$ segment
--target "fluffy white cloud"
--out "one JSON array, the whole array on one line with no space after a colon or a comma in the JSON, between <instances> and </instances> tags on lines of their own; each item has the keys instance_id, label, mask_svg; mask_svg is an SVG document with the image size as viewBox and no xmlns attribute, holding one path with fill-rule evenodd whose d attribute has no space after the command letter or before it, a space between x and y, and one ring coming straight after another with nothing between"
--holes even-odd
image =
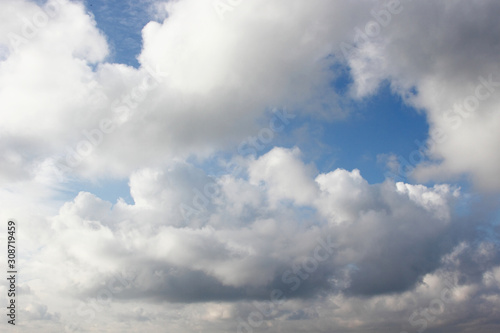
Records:
<instances>
[{"instance_id":1,"label":"fluffy white cloud","mask_svg":"<svg viewBox=\"0 0 500 333\"><path fill-rule=\"evenodd\" d=\"M328 1L317 0L314 7L297 1L294 11L288 10L289 2L282 1L271 4L263 1L243 5L226 20L221 20L210 2L185 0L163 4L168 16L163 23L151 22L143 29L144 46L139 58L142 66L138 69L105 62L108 51L106 40L82 5L64 0L54 0L41 7L25 1L5 4L2 31L13 31L22 42L18 45L10 39L2 42L13 50L2 55L0 69L0 104L2 111L5 152L4 174L21 177L31 175L36 164L45 162L53 163L65 172L89 176L107 174L124 177L137 168L164 161L174 156L202 155L224 147L232 147L257 128L255 121L273 107L287 106L291 109L341 116L345 111L338 108L336 94L328 85L338 74L328 69L335 61L327 57L346 29L347 16L358 17L358 11L350 6L336 7ZM22 13L27 21L17 21L12 13ZM22 148L28 153L21 157L17 152ZM269 40L269 35L280 35L279 39ZM48 21L38 22L42 16ZM309 19L318 16L317 22ZM311 105L324 105L318 108Z\"/></svg>"},{"instance_id":2,"label":"fluffy white cloud","mask_svg":"<svg viewBox=\"0 0 500 333\"><path fill-rule=\"evenodd\" d=\"M469 173L478 187L489 190L498 190L500 186L497 175L500 164L498 149L500 135L493 129L499 125L500 117L498 110L500 106L500 70L497 59L499 25L496 16L500 5L492 0L480 3L463 2L451 4L446 1L436 1L431 4L418 2L401 1L397 11L390 13L389 4L395 1L383 1L374 11L371 20L360 26L352 40L358 41L356 48L351 49L347 60L354 80L353 94L361 97L375 93L382 82L389 82L393 90L398 93L409 103L425 111L430 125L428 147L423 149L435 161L419 165L414 175L419 181L447 179Z\"/></svg>"},{"instance_id":3,"label":"fluffy white cloud","mask_svg":"<svg viewBox=\"0 0 500 333\"><path fill-rule=\"evenodd\" d=\"M200 324L229 329L237 316L244 319L256 308L247 301L256 300L265 307L273 290L279 290L288 298L269 317L287 328L294 319L307 326L314 318L326 318L319 305L333 311L334 317L320 321L319 325L358 328L376 322L378 313L389 321L402 323L398 313L410 313L439 295L446 274L455 274L461 285L454 293L450 321L454 322L462 310L458 305L480 301L479 292L490 298L496 285L496 270L490 265L498 259L498 251L492 242L464 248L449 234L466 227L457 225L453 207L456 200L463 200L458 191L445 184L432 188L401 183L368 184L357 171L336 170L321 175L301 161L299 149L276 148L256 160L248 158L248 179L226 174L216 178L207 177L203 171L181 161L161 170L145 169L134 174L129 181L135 204L119 201L113 205L83 191L73 201L65 203L55 217L28 223L49 226L39 229L39 240L32 239L33 247L44 246L24 261L23 270L30 278L21 283L21 287L31 291L24 311L34 318L46 319L55 325L65 325L70 319L87 328L90 321L110 320L132 306L141 307L133 324L162 314L173 319L177 302L184 311L193 307L193 313L182 315ZM203 311L191 302L223 302ZM205 184L215 184L217 195L207 196L202 189ZM311 297L321 294L331 295L318 303L311 303ZM181 206L198 210L191 215L183 216ZM364 312L356 314L355 309L365 297ZM300 186L311 189L307 197L301 197ZM44 300L47 294L58 295L51 302ZM357 319L349 325L344 316ZM409 301L418 294L419 304ZM193 199L198 196L200 205L196 208ZM96 313L105 306L107 315ZM163 311L158 307L165 302L169 304ZM277 190L288 183L288 191Z\"/></svg>"},{"instance_id":4,"label":"fluffy white cloud","mask_svg":"<svg viewBox=\"0 0 500 333\"><path fill-rule=\"evenodd\" d=\"M452 5L439 1L432 4L386 1L373 6L374 11L370 13L371 2L358 2L350 5L317 0L314 5L297 2L292 5L284 1L243 3L220 18L210 2L187 0L158 5L168 13L164 22L150 22L143 30L144 46L139 58L142 68L136 69L121 65L104 63L108 49L105 39L81 5L61 0L39 7L29 2L13 2L3 14L2 24L4 52L1 63L0 98L4 139L3 175L20 178L33 174L37 164L52 161L66 172L87 175L110 174L125 177L136 168L156 164L174 156L203 155L221 148L233 147L256 128L255 120L264 115L268 108L283 106L302 112L324 113L339 116L346 113L338 105L340 98L328 84L338 75L329 67L342 61L345 54L354 80L353 96L361 97L375 93L381 82L386 82L408 102L425 110L431 126L428 155L440 163L419 165L414 175L420 180L437 179L469 173L481 188L494 189L498 187L494 176L500 162L496 153L498 114L499 69L496 60L496 3ZM426 18L424 28L421 19L429 10L441 19ZM357 47L346 53L346 42ZM22 19L16 19L12 13L23 13ZM474 18L480 15L486 16L480 23ZM480 49L481 61L474 58ZM19 155L20 148L28 153Z\"/></svg>"},{"instance_id":5,"label":"fluffy white cloud","mask_svg":"<svg viewBox=\"0 0 500 333\"><path fill-rule=\"evenodd\" d=\"M318 189L316 184L311 181L311 175L315 170L311 168L306 169L298 158L299 151L297 147L291 152L284 149L276 148L272 152L265 155L250 165L249 171L250 183L258 186L260 182L264 182L269 189L269 201L275 205L279 200L288 199L292 200L299 205L305 205L310 204L312 199L317 196ZM293 182L289 181L293 178Z\"/></svg>"},{"instance_id":6,"label":"fluffy white cloud","mask_svg":"<svg viewBox=\"0 0 500 333\"><path fill-rule=\"evenodd\" d=\"M286 107L298 115L344 116L348 111L339 107L343 98L361 99L375 93L384 81L408 103L425 111L430 125L429 155L440 163L419 165L414 175L419 179L440 179L468 173L481 188L498 189L498 102L498 5L495 1L471 2L362 1L350 2L283 0L242 2L220 18L211 1L181 0L155 4L162 22L151 22L144 27L139 69L108 62L109 45L82 3L53 0L42 6L26 1L3 1L0 13L0 183L1 220L19 220L22 272L19 286L22 297L19 318L30 318L21 331L55 332L78 327L113 332L168 329L181 332L230 332L252 323L252 313L268 306L276 289L287 299L263 314L262 330L325 331L396 331L423 328L474 331L477 317L494 324L498 314L499 272L498 227L491 227L492 215L488 200L476 204L451 184L428 186L389 181L370 185L357 170L337 169L321 173L301 159L301 150L275 147L261 157L229 156L242 164L242 173L212 176L186 159L194 154L201 165L211 153L238 146L275 107ZM84 191L68 201L64 181L77 177L127 177L134 204L119 200L113 204ZM343 62L342 44L357 39L356 48L345 59L353 79L351 96L338 96L331 84L339 74L333 66ZM7 281L0 282L0 301L6 301Z\"/></svg>"}]
</instances>

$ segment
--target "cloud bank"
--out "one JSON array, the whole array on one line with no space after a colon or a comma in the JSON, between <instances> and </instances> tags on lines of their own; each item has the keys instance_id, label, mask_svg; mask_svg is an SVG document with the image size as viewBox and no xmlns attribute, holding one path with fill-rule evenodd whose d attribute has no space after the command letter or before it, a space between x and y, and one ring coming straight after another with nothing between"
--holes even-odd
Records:
<instances>
[{"instance_id":1,"label":"cloud bank","mask_svg":"<svg viewBox=\"0 0 500 333\"><path fill-rule=\"evenodd\" d=\"M50 0L43 4L24 1L3 1L0 24L0 184L0 220L19 220L21 233L20 332L89 331L125 332L173 330L181 332L332 332L498 332L500 265L498 246L499 134L500 77L498 63L500 5L493 1L289 1L207 1L185 0L153 3L153 20L142 29L142 45L137 68L111 62L109 42L84 4L65 0ZM410 179L370 184L357 169L334 168L320 173L313 161L306 161L300 148L273 146L273 136L288 136L290 123L312 118L324 121L350 120L349 101L362 101L376 94L386 84L394 94L426 116L429 126L428 141L415 145L415 154L409 153L412 169L397 158L392 170ZM64 196L74 180L127 179L133 202L110 202L84 191L69 199ZM334 84L346 69L350 76L347 93L340 91ZM462 189L453 182L461 177L469 180L474 189ZM0 283L0 300L6 304L7 281ZM205 161L214 161L216 173L203 166Z\"/></svg>"}]
</instances>

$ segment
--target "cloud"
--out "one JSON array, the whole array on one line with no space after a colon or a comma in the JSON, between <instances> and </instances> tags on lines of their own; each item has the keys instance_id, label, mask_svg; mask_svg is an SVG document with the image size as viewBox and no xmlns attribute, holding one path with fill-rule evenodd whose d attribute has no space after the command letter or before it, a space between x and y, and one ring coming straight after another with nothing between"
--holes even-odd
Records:
<instances>
[{"instance_id":1,"label":"cloud","mask_svg":"<svg viewBox=\"0 0 500 333\"><path fill-rule=\"evenodd\" d=\"M498 148L498 4L493 1L473 2L335 2L320 0L309 2L282 0L242 2L221 18L211 1L182 0L151 4L160 10L142 30L143 44L137 68L109 62L110 44L82 3L54 0L40 6L28 1L5 1L0 16L0 93L1 131L0 196L2 221L16 218L22 231L22 279L18 282L24 296L19 318L31 318L24 331L63 331L70 323L87 330L94 325L107 332L134 332L148 326L153 331L166 328L182 332L231 332L247 325L270 331L396 331L418 329L467 332L498 327L500 272L497 219L498 201L494 195L477 195L452 184L416 184L388 181L371 185L356 168L319 171L311 161L305 161L299 148L270 147L266 154L237 155L234 151L271 116L273 107L290 110L302 122L309 117L344 118L349 113L342 101L366 99L386 83L410 105L424 112L430 125L427 154L431 160L418 165L413 177L420 181L448 179L466 174L479 189L498 190ZM72 179L117 178L128 179L133 202L109 202L85 191L67 199ZM353 82L349 94L340 96L332 84L341 74L337 67L347 66ZM242 168L240 173L219 170L230 162ZM0 283L1 300L6 301L7 281ZM399 168L393 155L386 155L395 171ZM343 52L342 43L351 43L352 53Z\"/></svg>"},{"instance_id":2,"label":"cloud","mask_svg":"<svg viewBox=\"0 0 500 333\"><path fill-rule=\"evenodd\" d=\"M242 305L269 301L273 291L280 290L287 300L272 317L297 320L304 323L313 318L325 318L321 311L312 309L303 313L305 305L294 308L293 304L306 304L316 299L335 310L335 325L345 327L340 314L356 306L364 299L368 307L375 306L376 299L384 301L383 310L363 311L357 327L368 325L378 311L392 321L401 320L390 312L413 311L419 307L409 301L431 282L440 285L445 276L457 277L455 296L463 303L478 301L475 295L482 290L488 295L496 288L494 267L499 266L497 246L490 242L477 243L477 233L465 232L474 216L466 216L463 225L453 207L464 198L458 189L448 185L425 186L389 182L372 185L366 182L357 170L349 171L339 169L323 174L303 162L298 149L275 148L259 158L248 157L247 178L225 174L215 178L207 177L202 170L184 162L176 163L162 170L143 169L134 174L129 181L135 204L119 201L113 205L83 191L72 201L65 204L57 215L47 220L51 228L41 234L44 247L25 264L24 271L42 281L57 273L57 278L44 285L44 289L67 299L105 299L106 290L111 290L110 297L117 307L133 304L181 304L186 307L196 303L221 302L231 309L221 320L228 316L250 314ZM219 191L199 213L186 220L179 211L183 201L190 206L195 188L207 183L215 183ZM59 305L53 304L49 311L69 315ZM33 281L24 283L38 294L40 286ZM435 291L428 291L428 295L417 301L425 304ZM339 309L330 303L343 296L342 304ZM91 311L90 303L83 303L81 312ZM307 196L302 198L300 188L310 189ZM208 313L201 320L214 321ZM288 191L280 191L286 182ZM89 315L76 316L82 320Z\"/></svg>"},{"instance_id":3,"label":"cloud","mask_svg":"<svg viewBox=\"0 0 500 333\"><path fill-rule=\"evenodd\" d=\"M4 170L11 177L25 178L32 176L34 166L41 163L52 163L58 172L69 178L75 175L87 177L103 176L126 177L137 168L160 164L174 157L186 157L192 154L203 156L220 149L233 147L257 129L257 123L271 108L280 107L343 118L347 111L339 108L339 98L329 84L338 75L329 69L335 62L330 56L333 45L341 38L347 13L357 16L356 8L345 6L332 11L333 5L327 1L317 1L317 6L311 7L297 3L298 8L292 13L287 8L288 2L246 4L230 19L222 21L209 3L188 0L166 3L167 18L162 22L151 22L143 28L143 48L139 57L140 69L107 62L109 47L105 37L97 28L95 22L82 5L63 0L53 1L41 7L28 2L15 3L12 12L24 13L27 22L15 20L5 11L4 31L13 31L23 39L18 48L3 42L14 50L2 57L0 98L7 155ZM37 24L36 18L41 15L47 16L47 22ZM282 38L272 42L266 37L278 33ZM22 31L33 29L33 36L25 38ZM27 152L23 157L15 154L19 148ZM309 18L314 16L321 18L315 24ZM283 58L284 50L294 49Z\"/></svg>"},{"instance_id":4,"label":"cloud","mask_svg":"<svg viewBox=\"0 0 500 333\"><path fill-rule=\"evenodd\" d=\"M257 129L257 123L272 107L286 107L303 115L311 114L344 117L348 112L342 99L330 85L339 75L333 68L345 59L353 79L352 96L358 98L374 94L382 82L386 82L410 104L425 111L430 125L427 154L433 163L420 163L413 175L419 181L446 180L453 176L470 175L478 187L491 190L498 189L495 174L499 164L495 146L499 140L496 134L499 76L495 47L497 40L496 3L450 5L441 1L431 4L385 1L370 9L372 2L358 2L349 5L317 0L314 7L296 3L293 12L287 2L243 4L220 19L211 3L186 0L159 5L168 13L163 22L151 22L143 28L143 48L139 57L140 69L106 62L109 47L105 38L82 5L61 0L40 7L28 2L15 2L4 14L2 29L8 37L3 40L0 100L3 112L4 152L3 175L13 179L32 178L38 164L50 163L60 177L82 176L86 177L109 176L124 178L139 167L159 166L174 157L205 156L218 150L232 148ZM24 13L19 20L9 12ZM476 51L480 49L481 59L476 61ZM280 39L270 40L269 35L279 35ZM344 52L347 44L352 52Z\"/></svg>"},{"instance_id":5,"label":"cloud","mask_svg":"<svg viewBox=\"0 0 500 333\"><path fill-rule=\"evenodd\" d=\"M498 34L500 27L496 18L498 3L491 1L480 3L461 2L451 5L445 1L437 1L429 4L401 1L399 14L390 14L386 1L375 10L372 19L359 29L353 39L359 42L347 59L354 81L353 94L359 97L367 96L375 93L382 82L386 82L409 103L425 111L430 126L427 151L432 163L419 164L413 176L419 181L438 180L448 180L463 174L470 175L477 187L486 190L498 190L499 186L496 175L499 165L497 148L499 140L498 133L492 129L499 121L497 109L499 104L500 69L497 62ZM380 29L372 31L374 25Z\"/></svg>"},{"instance_id":6,"label":"cloud","mask_svg":"<svg viewBox=\"0 0 500 333\"><path fill-rule=\"evenodd\" d=\"M161 171L143 170L132 176L130 183L135 204L130 205L120 200L113 206L89 193L82 192L71 202L66 203L51 221L51 233L44 250L35 256L26 271L35 271L42 261L46 267L57 267L61 261L66 263L65 273L50 285L58 294L96 295L102 287L100 283L129 270L132 277L131 285L114 297L120 300L190 302L266 300L273 289L280 289L291 299L297 298L306 300L320 293L343 294L355 297L370 297L408 292L424 281L424 277L442 268L442 260L457 244L449 235L454 219L454 202L461 197L457 189L444 184L432 187L399 183L368 184L357 171L336 170L326 174L316 174L301 161L298 149L276 148L249 164L249 180L224 175L214 179L203 177L203 172L183 163ZM212 198L202 213L187 221L179 212L180 201L189 197L190 189L204 182L215 182L221 191L219 196ZM302 183L314 189L305 200L293 190ZM485 243L482 249L485 260L497 260L494 247ZM288 166L280 178L267 176L284 170L282 164L275 161L283 161ZM253 179L252 172L261 175L266 187ZM312 259L322 246L324 261ZM278 191L282 182L288 182L290 191ZM492 266L488 263L478 268L482 272ZM235 196L235 186L246 190ZM197 185L189 182L199 173ZM170 193L180 193L177 199ZM172 177L177 183L167 182Z\"/></svg>"}]
</instances>

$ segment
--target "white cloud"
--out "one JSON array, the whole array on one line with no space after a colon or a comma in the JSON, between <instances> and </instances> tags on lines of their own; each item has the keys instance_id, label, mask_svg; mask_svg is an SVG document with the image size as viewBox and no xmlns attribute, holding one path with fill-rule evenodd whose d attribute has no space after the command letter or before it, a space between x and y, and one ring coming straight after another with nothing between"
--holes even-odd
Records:
<instances>
[{"instance_id":1,"label":"white cloud","mask_svg":"<svg viewBox=\"0 0 500 333\"><path fill-rule=\"evenodd\" d=\"M316 197L318 192L317 185L312 181L311 176L315 171L313 167L306 168L298 158L300 153L298 147L290 151L284 149L274 148L271 152L266 154L250 165L249 170L250 183L258 186L260 182L265 182L269 192L269 201L274 205L281 200L286 199L292 200L298 205L306 205L311 203L312 198ZM292 183L290 179L294 180Z\"/></svg>"},{"instance_id":2,"label":"white cloud","mask_svg":"<svg viewBox=\"0 0 500 333\"><path fill-rule=\"evenodd\" d=\"M324 108L308 109L308 105L327 104L332 114L345 114L338 107L339 98L329 86L337 73L327 69L342 58L341 44L358 40L358 49L348 57L356 97L373 94L384 79L408 101L426 110L430 124L431 157L443 161L438 165L420 165L414 176L422 180L470 173L478 186L489 189L498 188L495 173L498 168L495 127L498 122L498 67L496 63L496 3L488 2L478 5L449 5L441 1L431 4L403 2L388 18L379 18L388 7L388 1L374 7L378 17L368 11L371 2L346 5L317 0L314 7L297 2L294 7L283 1L270 4L264 1L241 4L222 21L210 3L188 0L164 4L168 15L162 23L151 22L143 29L144 46L139 58L142 68L135 69L116 64L102 64L109 50L105 38L96 28L94 22L81 5L61 0L50 2L51 6L39 7L29 2L13 2L3 14L1 30L8 36L18 35L23 38L18 51L5 51L1 61L0 99L5 137L3 175L20 178L29 177L34 166L48 160L82 162L68 171L90 176L106 174L125 178L135 169L164 161L174 156L205 155L218 149L230 147L255 130L255 122L269 107L284 106L303 111L324 113ZM116 120L117 125L108 134L100 130L102 120ZM478 104L475 112L453 110L455 103L473 105ZM162 72L161 84L156 84L146 69ZM430 10L439 20L427 18L423 27L422 19ZM479 25L475 17L485 14ZM13 45L5 36L1 43ZM20 148L27 152L22 157L17 152ZM474 60L478 49L482 60ZM378 23L379 33L371 31Z\"/></svg>"},{"instance_id":3,"label":"white cloud","mask_svg":"<svg viewBox=\"0 0 500 333\"><path fill-rule=\"evenodd\" d=\"M157 309L156 302L180 302L187 308L191 302L224 302L225 306L217 306L198 315L184 315L201 324L209 322L221 328L232 318L253 311L234 308L252 299L266 301L274 288L282 290L289 300L282 305L279 321L286 327L292 318L300 319L301 326L311 318L325 318L318 304L336 309L335 305L326 300L313 304L307 299L321 292L331 294L333 299L340 293L346 297L332 319L321 320L321 325L349 326L342 317L356 317L357 324L351 327L362 327L375 320L378 312L393 322L401 319L391 313L411 312L416 306L408 300L419 293L419 282L432 286L442 280L439 269L475 274L472 262L486 263L480 271L485 274L497 255L496 248L486 244L469 253L440 245L450 231L454 202L462 197L445 184L431 188L400 183L368 184L357 171L336 170L320 175L301 161L299 149L276 148L256 160L249 159L248 180L226 174L214 179L185 162L173 164L162 170L143 169L131 177L130 184L135 203L130 205L120 200L114 205L85 192L63 205L58 214L45 222L35 221L26 223L49 223L50 227L39 230L39 240L32 239L33 247L42 246L23 263L24 275L32 277L20 284L32 292L30 309L42 309L64 323L72 316L86 328L91 299L103 297L103 286L117 276L130 275L129 283L113 292L112 301L106 304L106 314L98 317L111 319L130 304ZM178 210L182 202L192 205L193 187L201 187L208 182L217 184L221 194L210 198L202 213L186 220ZM315 250L322 243L333 243L332 254L314 266ZM459 291L456 297L467 303L481 288ZM85 299L80 315L68 312L67 304L75 303L77 299ZM356 314L354 309L360 301L359 297L369 297L365 312ZM58 295L52 302L41 302L47 293ZM137 323L152 317L144 312L138 314ZM307 201L298 189L311 188ZM270 185L264 187L253 179L258 176ZM287 183L288 191L278 191L277 187ZM296 271L285 279L283 273ZM490 277L484 284L494 286ZM375 308L384 299L384 306ZM54 273L57 278L47 281ZM422 298L423 305L429 298Z\"/></svg>"},{"instance_id":4,"label":"white cloud","mask_svg":"<svg viewBox=\"0 0 500 333\"><path fill-rule=\"evenodd\" d=\"M105 63L108 47L105 37L99 32L93 20L80 4L60 0L52 2L58 8L57 15L36 30L36 35L21 46L20 52L11 53L1 62L0 99L6 133L5 144L9 147L19 147L27 150L21 161L6 159L5 169L27 169L45 161L53 161L71 175L126 177L137 168L158 164L176 156L185 157L191 154L203 156L218 149L232 147L257 129L256 123L270 108L279 107L337 117L345 115L346 111L339 108L338 97L329 84L338 75L328 68L336 62L330 55L335 44L339 43L349 28L347 16L361 20L357 7L335 5L328 1L320 0L313 6L297 2L292 12L287 1L247 3L231 13L232 17L221 21L211 3L189 0L165 3L168 16L162 23L150 22L143 30L144 46L139 58L142 68L136 69L117 64ZM15 5L13 11L26 13L28 18L47 9L23 2ZM22 23L12 19L8 11L4 30L22 29ZM29 177L29 170L23 171L17 177ZM268 39L270 35L281 36L276 39ZM107 120L114 121L115 126L110 125Z\"/></svg>"},{"instance_id":5,"label":"white cloud","mask_svg":"<svg viewBox=\"0 0 500 333\"><path fill-rule=\"evenodd\" d=\"M437 162L430 165L419 165L414 175L418 181L445 180L464 174L470 174L476 185L482 189L497 190L500 186L496 175L500 164L498 151L499 133L493 129L499 125L499 102L500 70L497 59L499 25L495 15L499 11L498 3L491 1L479 3L463 2L451 4L446 1L436 1L431 4L426 3L401 1L401 12L391 17L384 27L378 23L381 32L372 37L359 38L358 49L352 52L348 60L354 80L355 94L362 97L374 93L382 82L389 82L393 90L398 93L408 102L425 110L430 126L429 135L430 157ZM373 16L371 22L377 22Z\"/></svg>"},{"instance_id":6,"label":"white cloud","mask_svg":"<svg viewBox=\"0 0 500 333\"><path fill-rule=\"evenodd\" d=\"M69 322L91 330L93 325L109 332L134 332L147 326L152 331L168 328L179 332L232 331L256 309L254 301L267 302L273 290L280 289L287 298L261 327L299 332L315 330L389 331L396 327L415 327L407 318L439 301L449 276L455 279L450 302L426 327L456 331L473 308L475 317L493 321L498 317L499 267L498 245L475 229L488 226L492 209L481 203L458 215L455 204L467 206L468 198L452 185L425 186L387 181L371 185L357 169L320 172L302 160L300 149L275 147L261 157L230 156L230 160L239 161L245 170L237 176L227 173L213 177L186 160L194 154L201 165L211 153L235 147L250 134L256 133L258 123L275 106L291 109L299 115L343 116L348 110L339 110L340 99L330 84L339 74L332 68L341 58L340 44L356 38L357 28L375 19L370 12L373 1L340 2L279 0L243 2L221 20L210 1L186 0L162 3L161 22L150 22L143 30L144 43L137 68L106 62L110 47L81 3L59 0L50 2L59 11L14 50L8 32L23 34L23 22L16 14L33 19L49 10L26 1L3 1L0 17L0 113L1 117L0 220L18 219L22 236L22 280L18 281L24 297L20 318L31 318L22 331L62 331ZM419 179L442 179L466 173L482 188L498 190L498 98L496 82L486 86L484 80L498 81L498 5L494 2L456 2L403 2L402 11L346 60L354 80L351 97L360 99L375 93L384 81L409 104L423 109L431 127L431 157L442 160L435 165L420 165L414 175ZM81 177L127 177L134 203L104 201L91 193L81 192L70 201L64 200L66 180ZM480 102L475 113L449 112L455 103L471 102L474 95ZM6 280L0 283L1 301L6 301ZM56 164L69 164L69 169L57 170ZM378 12L389 2L376 2Z\"/></svg>"}]
</instances>

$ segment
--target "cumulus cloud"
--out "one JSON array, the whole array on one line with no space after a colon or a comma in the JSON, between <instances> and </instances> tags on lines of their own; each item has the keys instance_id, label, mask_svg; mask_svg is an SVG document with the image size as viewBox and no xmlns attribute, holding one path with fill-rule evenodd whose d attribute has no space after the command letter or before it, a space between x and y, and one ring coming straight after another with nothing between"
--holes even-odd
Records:
<instances>
[{"instance_id":1,"label":"cumulus cloud","mask_svg":"<svg viewBox=\"0 0 500 333\"><path fill-rule=\"evenodd\" d=\"M22 260L20 320L29 319L20 330L45 332L101 329L110 333L168 329L183 332L225 332L243 330L325 332L337 329L348 332L423 330L449 332L497 332L500 261L498 246L498 199L492 193L480 196L453 184L416 184L387 180L375 185L367 181L358 169L337 168L320 172L313 162L305 161L300 148L270 147L249 156L234 152L272 116L273 107L287 109L302 120L314 117L330 120L349 116L344 100L361 100L375 94L385 83L408 104L426 114L430 127L427 146L419 148L430 160L416 166L413 181L446 180L465 174L481 190L498 190L498 88L498 4L493 1L471 2L362 1L350 2L281 0L241 2L222 14L211 1L183 0L151 3L153 21L143 27L138 69L109 61L110 45L83 3L61 0L50 0L41 5L24 1L2 1L0 17L0 183L0 219L20 221ZM72 179L127 178L133 203L120 199L112 203L84 190L68 199ZM342 74L338 67L348 70L352 82L348 95L337 92L334 83ZM7 282L0 282L0 301L6 302ZM240 172L221 171L230 162ZM208 172L205 163L213 163L217 172ZM402 167L389 155L395 171Z\"/></svg>"},{"instance_id":2,"label":"cumulus cloud","mask_svg":"<svg viewBox=\"0 0 500 333\"><path fill-rule=\"evenodd\" d=\"M481 3L467 2L451 4L445 1L436 1L429 5L417 2L401 1L397 11L390 13L388 2L384 2L374 10L372 19L359 29L353 39L357 41L356 48L349 49L347 61L354 79L353 94L362 97L375 93L382 82L386 82L409 103L425 111L430 125L429 138L425 149L416 145L415 149L422 149L432 161L418 166L414 174L419 181L436 180L445 180L458 175L469 174L479 188L496 191L499 187L497 172L499 165L497 150L499 139L498 132L490 129L498 125L500 74L497 58L499 24L496 15L499 10L498 3L490 1Z\"/></svg>"},{"instance_id":3,"label":"cumulus cloud","mask_svg":"<svg viewBox=\"0 0 500 333\"><path fill-rule=\"evenodd\" d=\"M125 177L136 168L163 161L174 156L203 155L221 148L228 148L256 129L256 120L272 107L282 107L342 117L346 110L339 109L335 91L328 85L338 74L328 69L335 61L328 57L334 44L340 41L348 16L357 17L358 10L349 6L333 9L331 2L318 1L315 7L297 2L295 11L286 10L288 2L246 4L230 19L222 21L210 2L188 1L164 3L167 18L162 22L151 22L143 28L143 49L138 57L141 66L137 69L118 64L107 63L108 44L92 18L81 4L60 0L54 0L41 7L29 2L12 2L11 11L26 13L22 22L14 20L8 11L2 13L6 18L3 29L20 38L21 44L4 41L13 51L4 55L1 68L2 108L4 113L5 143L12 151L6 159L5 168L20 169L18 177L29 176L33 166L44 161L51 161L63 171L88 176L108 174ZM12 147L28 150L27 156L18 156ZM266 36L277 33L281 38L271 42ZM38 23L37 18L44 15L47 22ZM34 30L27 39L22 32ZM310 109L310 105L322 105L321 109ZM45 114L44 118L38 122L36 114ZM319 21L309 21L312 16L320 16ZM284 50L295 49L283 58Z\"/></svg>"},{"instance_id":4,"label":"cumulus cloud","mask_svg":"<svg viewBox=\"0 0 500 333\"><path fill-rule=\"evenodd\" d=\"M200 322L216 322L251 314L254 302L268 308L272 293L278 290L285 301L268 318L281 319L285 328L289 321L301 320L301 325L324 316L318 304L332 308L339 317L359 305L362 299L370 299L356 327L368 324L378 312L386 314L388 320L399 322L392 312L414 311L416 304L408 301L423 288L434 288L417 302L424 304L439 291L443 276L457 277L453 288L473 288L462 301L471 301L485 278L490 289L495 287L495 271L487 272L498 263L498 250L493 243L474 244L476 235L463 240L457 232L467 227L458 223L454 211L455 203L463 199L458 189L448 185L425 186L390 182L370 186L357 170L349 171L339 169L323 174L303 162L298 149L276 148L257 159L248 156L248 178L225 174L215 178L207 177L203 171L182 161L162 170L144 169L131 176L130 183L134 204L119 201L113 205L83 191L73 201L65 203L57 215L44 222L51 227L42 236L44 248L33 256L25 269L26 274L38 277L24 284L39 293L37 280L43 281L56 272L58 277L44 284L45 291L67 296L63 304L74 302L73 298L87 300L79 305L78 313L70 314L58 304L52 304L50 311L84 320L92 316L92 303L111 298L118 308L135 304L181 304L186 307L193 303L212 302L226 305L198 315ZM208 183L217 185L218 195L210 197L192 190ZM187 217L182 214L183 205L194 207L192 199L198 195L201 199L197 212ZM375 298L386 305L371 314L369 308L376 305ZM294 186L301 185L309 192L306 198ZM318 297L323 300L311 308L305 305ZM140 311L137 321L144 321L148 318ZM286 183L292 186L286 191L277 190ZM334 324L344 328L344 324L338 317ZM453 289L453 298L463 295ZM281 161L285 161L288 166L285 173ZM328 320L319 325L330 325Z\"/></svg>"},{"instance_id":5,"label":"cumulus cloud","mask_svg":"<svg viewBox=\"0 0 500 333\"><path fill-rule=\"evenodd\" d=\"M126 177L134 169L162 162L174 156L205 155L218 149L230 147L256 129L255 120L265 115L269 108L285 106L303 113L327 114L341 118L347 111L339 105L341 99L329 85L339 74L330 69L345 59L353 79L353 96L360 98L375 93L382 82L386 82L409 103L424 110L431 125L426 153L431 159L441 162L420 164L414 174L418 180L445 179L451 175L470 174L478 186L487 189L497 189L495 173L499 166L495 152L499 78L496 58L497 4L493 2L478 4L450 5L443 1L427 4L387 1L375 5L368 1L348 5L317 0L315 6L298 2L291 6L286 2L241 4L237 10L225 13L225 19L221 20L212 4L189 0L168 3L156 6L167 13L163 22L151 22L143 28L143 49L138 58L141 65L138 69L106 62L108 47L106 40L82 5L60 0L39 7L29 2L15 2L3 12L4 52L1 69L4 140L3 174L19 178L29 177L40 163L50 161L64 171L89 176L105 174ZM15 19L11 12L23 13L22 20ZM434 14L422 24L422 18L430 11ZM279 39L269 40L268 35L280 35ZM37 120L36 114L45 114L42 120ZM22 155L17 152L21 149L30 153ZM481 59L475 56L480 49Z\"/></svg>"}]
</instances>

